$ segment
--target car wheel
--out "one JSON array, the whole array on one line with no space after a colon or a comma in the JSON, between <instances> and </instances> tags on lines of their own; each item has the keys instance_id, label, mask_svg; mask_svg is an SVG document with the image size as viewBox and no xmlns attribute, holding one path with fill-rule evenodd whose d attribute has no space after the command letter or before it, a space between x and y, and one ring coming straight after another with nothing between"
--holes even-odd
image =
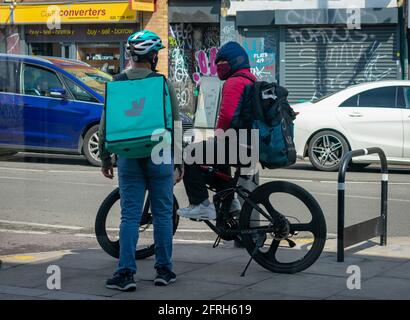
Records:
<instances>
[{"instance_id":1,"label":"car wheel","mask_svg":"<svg viewBox=\"0 0 410 320\"><path fill-rule=\"evenodd\" d=\"M346 140L343 136L338 133L334 131L327 130L318 133L314 135L310 141L308 149L308 153L310 161L315 168L321 171L337 171L339 168L340 162L343 157L349 150L349 146Z\"/></svg>"},{"instance_id":2,"label":"car wheel","mask_svg":"<svg viewBox=\"0 0 410 320\"><path fill-rule=\"evenodd\" d=\"M88 130L84 138L83 147L83 153L89 163L95 166L99 166L101 165L101 161L99 155L99 151L98 146L99 138L98 134L99 126L95 125Z\"/></svg>"}]
</instances>

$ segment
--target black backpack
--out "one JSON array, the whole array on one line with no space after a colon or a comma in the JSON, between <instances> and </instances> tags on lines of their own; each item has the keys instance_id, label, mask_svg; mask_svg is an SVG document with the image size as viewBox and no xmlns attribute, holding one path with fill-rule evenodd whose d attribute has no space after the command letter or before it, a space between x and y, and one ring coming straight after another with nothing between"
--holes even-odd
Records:
<instances>
[{"instance_id":1,"label":"black backpack","mask_svg":"<svg viewBox=\"0 0 410 320\"><path fill-rule=\"evenodd\" d=\"M296 151L294 143L294 126L293 122L296 118L296 114L290 106L287 99L288 94L288 90L275 83L262 82L256 82L246 74L237 74L233 77L245 77L255 83L246 86L240 102L232 120L231 125L234 129L259 129L259 161L263 168L267 168L271 169L289 166L296 162ZM250 142L250 138L248 138L248 145Z\"/></svg>"}]
</instances>

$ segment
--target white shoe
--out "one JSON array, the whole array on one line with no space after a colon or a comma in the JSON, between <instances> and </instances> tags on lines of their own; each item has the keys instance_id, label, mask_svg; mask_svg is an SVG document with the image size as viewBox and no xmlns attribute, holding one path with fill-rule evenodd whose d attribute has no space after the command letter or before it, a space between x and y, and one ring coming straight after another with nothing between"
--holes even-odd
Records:
<instances>
[{"instance_id":1,"label":"white shoe","mask_svg":"<svg viewBox=\"0 0 410 320\"><path fill-rule=\"evenodd\" d=\"M178 209L177 214L182 217L193 219L204 220L215 220L216 218L216 213L215 208L213 203L211 203L207 206L206 206L201 203L202 204L196 205L190 205L190 206L186 208L182 208Z\"/></svg>"},{"instance_id":2,"label":"white shoe","mask_svg":"<svg viewBox=\"0 0 410 320\"><path fill-rule=\"evenodd\" d=\"M240 211L242 207L241 208L241 204L239 200L240 199L234 198L231 204L230 211L231 212L233 212Z\"/></svg>"}]
</instances>

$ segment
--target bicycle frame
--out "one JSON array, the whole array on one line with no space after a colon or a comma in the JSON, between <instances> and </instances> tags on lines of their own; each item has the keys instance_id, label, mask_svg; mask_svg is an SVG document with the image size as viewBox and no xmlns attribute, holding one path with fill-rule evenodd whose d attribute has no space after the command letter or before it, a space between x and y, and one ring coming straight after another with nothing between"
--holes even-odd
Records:
<instances>
[{"instance_id":1,"label":"bicycle frame","mask_svg":"<svg viewBox=\"0 0 410 320\"><path fill-rule=\"evenodd\" d=\"M225 234L233 235L248 234L265 234L274 232L273 227L255 227L251 229L236 230L234 229L225 229L224 224L229 218L229 212L231 201L226 202L227 198L232 197L236 193L245 202L249 204L252 208L258 212L274 225L274 218L267 213L250 199L251 192L242 186L238 185L238 183L240 176L240 168L237 168L233 178L229 174L214 173L219 174L219 178L229 183L229 187L225 188L222 190L215 192L214 199L217 199L222 202L221 208L215 208L217 212L217 219L215 224L208 220L204 220L205 224L218 235ZM207 186L209 190L215 191L215 189L211 186ZM205 166L203 168L209 168L211 167Z\"/></svg>"}]
</instances>

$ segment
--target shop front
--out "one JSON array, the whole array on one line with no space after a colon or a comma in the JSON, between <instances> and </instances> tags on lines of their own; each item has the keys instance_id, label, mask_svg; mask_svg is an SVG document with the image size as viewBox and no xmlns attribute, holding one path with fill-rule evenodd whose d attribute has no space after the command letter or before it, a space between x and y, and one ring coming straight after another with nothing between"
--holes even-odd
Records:
<instances>
[{"instance_id":1,"label":"shop front","mask_svg":"<svg viewBox=\"0 0 410 320\"><path fill-rule=\"evenodd\" d=\"M91 24L89 25L63 25L61 29L49 30L46 26L38 25L28 25L24 27L25 35L25 40L27 44L27 53L33 55L56 56L66 58L77 59L85 62L108 73L115 74L124 68L125 64L123 50L125 42L129 35L138 30L137 24L116 24L115 26L104 24Z\"/></svg>"},{"instance_id":2,"label":"shop front","mask_svg":"<svg viewBox=\"0 0 410 320\"><path fill-rule=\"evenodd\" d=\"M369 3L362 2L361 7L354 10L348 9L346 0L331 7L322 7L312 4L301 6L300 2L290 0L286 2L282 1L271 1L268 8L265 1L255 1L251 3L231 0L226 9L227 15L223 22L222 36L225 30L230 30L234 27L240 41L249 53L253 73L261 80L276 81L290 91L289 99L291 103L315 100L351 85L366 82L401 78L400 43L398 16L398 9L392 1L385 8L380 1L378 7L368 7Z\"/></svg>"},{"instance_id":3,"label":"shop front","mask_svg":"<svg viewBox=\"0 0 410 320\"><path fill-rule=\"evenodd\" d=\"M20 33L25 45L23 50L25 54L35 55L54 56L81 60L108 73L115 74L119 72L125 67L124 50L125 42L130 34L138 30L137 11L131 10L128 1L121 2L101 2L43 5L17 5L14 11L14 24L20 27Z\"/></svg>"},{"instance_id":4,"label":"shop front","mask_svg":"<svg viewBox=\"0 0 410 320\"><path fill-rule=\"evenodd\" d=\"M279 78L278 58L279 54L279 28L271 28L268 33L266 28L255 26L257 27L248 27L240 28L239 35L239 41L248 53L252 73L261 81L274 82Z\"/></svg>"},{"instance_id":5,"label":"shop front","mask_svg":"<svg viewBox=\"0 0 410 320\"><path fill-rule=\"evenodd\" d=\"M169 7L169 77L173 84L177 94L180 108L186 112L194 112L198 95L202 76L217 76L215 61L217 52L220 45L220 1L196 0L169 0Z\"/></svg>"}]
</instances>

